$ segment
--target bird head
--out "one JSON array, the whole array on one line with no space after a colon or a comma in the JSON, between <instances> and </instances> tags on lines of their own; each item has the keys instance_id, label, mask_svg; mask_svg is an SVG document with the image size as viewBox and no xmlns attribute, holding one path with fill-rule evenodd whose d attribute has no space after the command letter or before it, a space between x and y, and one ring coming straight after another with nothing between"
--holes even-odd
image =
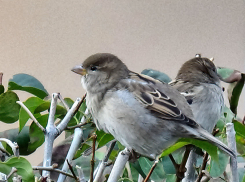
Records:
<instances>
[{"instance_id":1,"label":"bird head","mask_svg":"<svg viewBox=\"0 0 245 182\"><path fill-rule=\"evenodd\" d=\"M94 93L109 89L116 85L120 80L126 78L128 75L129 71L125 64L117 57L115 55L108 53L97 53L87 58L81 65L76 66L71 70L74 72L78 74L82 75L82 84L85 89L89 92L93 92Z\"/></svg>"},{"instance_id":2,"label":"bird head","mask_svg":"<svg viewBox=\"0 0 245 182\"><path fill-rule=\"evenodd\" d=\"M183 64L178 73L176 79L180 79L184 81L190 82L207 83L212 83L216 84L220 82L217 72L216 68L213 62L213 59L203 58L199 56L193 58Z\"/></svg>"}]
</instances>

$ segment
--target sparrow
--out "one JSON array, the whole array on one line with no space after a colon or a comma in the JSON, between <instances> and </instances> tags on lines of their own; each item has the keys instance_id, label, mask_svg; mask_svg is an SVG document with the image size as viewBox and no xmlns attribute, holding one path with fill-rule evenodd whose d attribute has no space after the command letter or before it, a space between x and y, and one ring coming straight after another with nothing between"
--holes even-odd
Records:
<instances>
[{"instance_id":1,"label":"sparrow","mask_svg":"<svg viewBox=\"0 0 245 182\"><path fill-rule=\"evenodd\" d=\"M194 117L195 121L202 127L209 132L212 133L213 130L223 111L224 105L224 101L222 88L220 84L220 79L217 73L216 67L213 62L213 58L209 59L207 58L202 58L200 54L197 54L196 57L185 62L180 69L175 79L171 82L169 84L176 89L183 95L184 95L188 102L192 110Z\"/></svg>"},{"instance_id":2,"label":"sparrow","mask_svg":"<svg viewBox=\"0 0 245 182\"><path fill-rule=\"evenodd\" d=\"M224 105L223 91L220 85L220 80L215 66L213 62L213 58L202 58L200 54L196 54L195 58L193 58L185 62L181 67L175 79L168 84L173 87L179 91L185 97L191 108L194 116L195 121L203 128L211 134L223 111ZM198 156L195 152L196 148L194 147L191 152L186 165L187 170L186 174L188 174L182 181L195 181L196 177L196 169L193 167L196 166Z\"/></svg>"},{"instance_id":3,"label":"sparrow","mask_svg":"<svg viewBox=\"0 0 245 182\"><path fill-rule=\"evenodd\" d=\"M130 71L124 63L115 55L108 53L97 53L87 58L82 64L73 68L72 71L78 74L82 75L81 82L87 93L86 100L86 105L92 116L97 128L113 135L119 142L130 150L138 153L144 156L155 159L163 150L171 146L181 138L194 138L207 141L212 143L231 156L235 156L234 152L221 142L201 127L194 121L194 117L191 109L185 98L174 88L167 84L161 82L150 77Z\"/></svg>"}]
</instances>

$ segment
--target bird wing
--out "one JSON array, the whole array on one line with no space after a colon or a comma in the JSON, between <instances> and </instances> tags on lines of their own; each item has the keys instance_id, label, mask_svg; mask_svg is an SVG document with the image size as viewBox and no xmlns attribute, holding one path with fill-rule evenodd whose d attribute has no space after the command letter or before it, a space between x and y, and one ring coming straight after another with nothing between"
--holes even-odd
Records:
<instances>
[{"instance_id":1,"label":"bird wing","mask_svg":"<svg viewBox=\"0 0 245 182\"><path fill-rule=\"evenodd\" d=\"M182 97L179 93L175 91L168 85L152 78L148 76L139 74L132 72L129 74L130 78L130 84L128 84L128 88L130 92L134 94L136 99L140 101L145 107L146 108L150 110L152 114L154 114L156 117L164 119L170 121L177 121L188 125L193 127L198 125L196 122L184 115L178 107L175 101L179 98L182 99L181 96ZM172 98L175 97L174 101L173 99L172 99L168 96L171 91ZM184 98L184 102L186 102ZM186 105L188 105L187 102Z\"/></svg>"},{"instance_id":2,"label":"bird wing","mask_svg":"<svg viewBox=\"0 0 245 182\"><path fill-rule=\"evenodd\" d=\"M186 98L187 102L191 105L192 103L195 99L196 95L198 95L198 93L204 89L201 85L197 83L191 84L190 82L186 82L181 80L174 80L169 83L169 85L170 85L174 88L178 90L180 93L181 94Z\"/></svg>"}]
</instances>

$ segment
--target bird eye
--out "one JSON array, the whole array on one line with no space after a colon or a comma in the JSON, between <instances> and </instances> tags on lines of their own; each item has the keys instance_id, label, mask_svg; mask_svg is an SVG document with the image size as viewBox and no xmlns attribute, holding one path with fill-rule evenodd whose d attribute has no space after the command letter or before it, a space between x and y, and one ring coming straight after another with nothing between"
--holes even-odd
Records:
<instances>
[{"instance_id":1,"label":"bird eye","mask_svg":"<svg viewBox=\"0 0 245 182\"><path fill-rule=\"evenodd\" d=\"M96 71L97 69L97 67L96 66L92 66L90 69L93 71Z\"/></svg>"}]
</instances>

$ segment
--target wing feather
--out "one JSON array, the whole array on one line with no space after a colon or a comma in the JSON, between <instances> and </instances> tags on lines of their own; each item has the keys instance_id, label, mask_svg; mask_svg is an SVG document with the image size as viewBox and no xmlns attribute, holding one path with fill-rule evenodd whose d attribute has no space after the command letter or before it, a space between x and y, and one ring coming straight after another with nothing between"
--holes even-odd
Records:
<instances>
[{"instance_id":1,"label":"wing feather","mask_svg":"<svg viewBox=\"0 0 245 182\"><path fill-rule=\"evenodd\" d=\"M157 117L163 119L170 121L168 122L175 121L187 124L193 127L198 125L196 122L189 118L184 115L178 107L176 103L170 97L165 94L163 88L168 89L168 84L167 87L162 87L159 85L166 84L161 82L150 77L132 72L131 74L130 72L130 80L134 80L129 83L130 86L127 88L134 94L137 100L138 100Z\"/></svg>"}]
</instances>

